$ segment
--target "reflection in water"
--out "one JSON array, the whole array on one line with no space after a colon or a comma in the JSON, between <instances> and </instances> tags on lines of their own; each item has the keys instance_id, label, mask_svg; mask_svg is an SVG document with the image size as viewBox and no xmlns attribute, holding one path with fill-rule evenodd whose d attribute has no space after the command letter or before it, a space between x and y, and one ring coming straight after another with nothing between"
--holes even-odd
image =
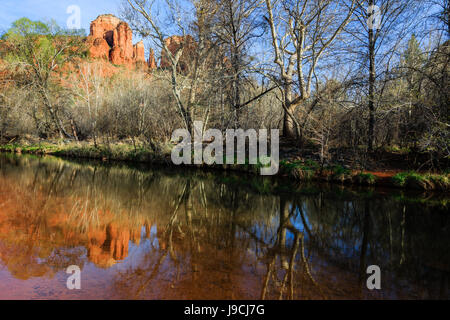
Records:
<instances>
[{"instance_id":1,"label":"reflection in water","mask_svg":"<svg viewBox=\"0 0 450 320\"><path fill-rule=\"evenodd\" d=\"M167 171L162 169L144 170L90 163L81 164L50 158L17 157L10 155L0 155L0 298L56 298L189 299L308 299L449 298L450 249L449 232L450 220L443 199L409 198L398 191L381 192L365 189L356 191L322 186L289 187L289 193L268 192L268 185L277 184L286 187L282 181L261 180L257 183L227 175ZM82 291L66 290L66 267L77 264L82 270ZM382 289L371 291L366 288L366 267L372 264L380 265L382 272Z\"/></svg>"}]
</instances>

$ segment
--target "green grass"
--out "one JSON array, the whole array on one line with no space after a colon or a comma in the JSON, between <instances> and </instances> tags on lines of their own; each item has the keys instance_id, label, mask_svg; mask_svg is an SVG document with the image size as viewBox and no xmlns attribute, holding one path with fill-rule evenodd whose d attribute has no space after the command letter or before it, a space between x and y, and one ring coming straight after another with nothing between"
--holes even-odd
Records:
<instances>
[{"instance_id":1,"label":"green grass","mask_svg":"<svg viewBox=\"0 0 450 320\"><path fill-rule=\"evenodd\" d=\"M430 190L434 189L443 190L448 190L450 187L450 179L448 174L423 174L415 172L401 172L392 177L393 184L400 187L408 187L416 189Z\"/></svg>"},{"instance_id":2,"label":"green grass","mask_svg":"<svg viewBox=\"0 0 450 320\"><path fill-rule=\"evenodd\" d=\"M303 161L299 160L291 162L289 162L282 160L280 163L280 171L297 180L310 180L314 178L317 174L320 168L319 164L314 161L310 160Z\"/></svg>"},{"instance_id":3,"label":"green grass","mask_svg":"<svg viewBox=\"0 0 450 320\"><path fill-rule=\"evenodd\" d=\"M350 170L340 165L335 165L330 168L331 172L332 172L331 179L333 181L342 183L347 182L352 182L353 178L352 180L351 172Z\"/></svg>"},{"instance_id":4,"label":"green grass","mask_svg":"<svg viewBox=\"0 0 450 320\"><path fill-rule=\"evenodd\" d=\"M411 152L411 149L408 147L402 147L402 148L398 146L388 146L384 149L388 152L403 154L407 154Z\"/></svg>"},{"instance_id":5,"label":"green grass","mask_svg":"<svg viewBox=\"0 0 450 320\"><path fill-rule=\"evenodd\" d=\"M38 145L27 145L12 143L13 144L8 144L0 146L0 150L3 151L21 153L39 154L48 153L52 152L58 149L58 146L56 145L49 144L45 143Z\"/></svg>"},{"instance_id":6,"label":"green grass","mask_svg":"<svg viewBox=\"0 0 450 320\"><path fill-rule=\"evenodd\" d=\"M131 145L121 144L112 145L111 147L103 146L96 147L87 143L83 145L74 143L64 145L49 144L33 145L27 145L9 144L0 146L0 151L4 151L17 153L40 154L49 154L51 155L78 158L101 159L114 160L147 161L162 158L162 155L156 153L152 150L148 148L142 147L135 148Z\"/></svg>"},{"instance_id":7,"label":"green grass","mask_svg":"<svg viewBox=\"0 0 450 320\"><path fill-rule=\"evenodd\" d=\"M343 175L347 175L350 174L350 170L340 165L336 165L332 167L331 166L331 170L335 176Z\"/></svg>"},{"instance_id":8,"label":"green grass","mask_svg":"<svg viewBox=\"0 0 450 320\"><path fill-rule=\"evenodd\" d=\"M441 175L429 175L428 178L434 185L436 190L437 189L442 190L446 190L450 189L450 174L443 174Z\"/></svg>"},{"instance_id":9,"label":"green grass","mask_svg":"<svg viewBox=\"0 0 450 320\"><path fill-rule=\"evenodd\" d=\"M402 172L395 175L391 178L395 186L403 187L405 185L408 174L407 172Z\"/></svg>"},{"instance_id":10,"label":"green grass","mask_svg":"<svg viewBox=\"0 0 450 320\"><path fill-rule=\"evenodd\" d=\"M360 172L362 173L358 173L355 178L360 184L371 185L372 185L376 183L376 176L370 173L366 173Z\"/></svg>"}]
</instances>

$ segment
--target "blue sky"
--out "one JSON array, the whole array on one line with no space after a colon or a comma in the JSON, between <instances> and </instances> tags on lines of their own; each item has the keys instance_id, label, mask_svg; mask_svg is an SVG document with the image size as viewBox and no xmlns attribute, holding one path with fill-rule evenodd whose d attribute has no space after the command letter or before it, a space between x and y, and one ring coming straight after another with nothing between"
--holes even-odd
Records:
<instances>
[{"instance_id":1,"label":"blue sky","mask_svg":"<svg viewBox=\"0 0 450 320\"><path fill-rule=\"evenodd\" d=\"M81 11L81 19L82 27L89 33L90 22L95 19L98 15L108 13L119 15L119 10L122 0L1 0L0 11L0 33L7 30L10 26L12 22L20 18L25 17L36 20L48 21L53 18L61 27L66 27L66 22L70 15L66 13L67 9L70 5L76 5L80 7Z\"/></svg>"}]
</instances>

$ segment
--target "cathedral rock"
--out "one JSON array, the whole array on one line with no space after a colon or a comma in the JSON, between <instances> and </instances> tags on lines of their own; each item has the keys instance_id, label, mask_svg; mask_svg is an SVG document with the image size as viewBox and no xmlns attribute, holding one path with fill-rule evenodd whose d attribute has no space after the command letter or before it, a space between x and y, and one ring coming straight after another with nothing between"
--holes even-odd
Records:
<instances>
[{"instance_id":1,"label":"cathedral rock","mask_svg":"<svg viewBox=\"0 0 450 320\"><path fill-rule=\"evenodd\" d=\"M91 58L98 58L107 60L116 65L123 65L129 67L135 67L148 68L152 70L157 68L154 50L150 48L148 60L145 60L145 49L143 40L134 45L132 41L133 34L131 29L128 24L110 13L98 16L91 24L90 29L90 34L87 39L89 50L89 54ZM193 60L193 55L197 46L195 40L190 36L173 36L165 39L166 45L173 55L180 48L183 43L184 50L179 62L179 72L186 72ZM169 68L171 64L164 50L161 57L160 66L162 69Z\"/></svg>"},{"instance_id":2,"label":"cathedral rock","mask_svg":"<svg viewBox=\"0 0 450 320\"><path fill-rule=\"evenodd\" d=\"M118 65L124 65L129 67L136 66L143 66L146 64L145 57L145 50L144 43L141 41L134 45L132 42L132 31L128 24L111 14L104 14L106 15L101 15L91 23L90 30L90 34L87 40L89 47L89 53L92 58L99 58L108 60L112 63ZM149 59L151 63L152 58L150 55Z\"/></svg>"}]
</instances>

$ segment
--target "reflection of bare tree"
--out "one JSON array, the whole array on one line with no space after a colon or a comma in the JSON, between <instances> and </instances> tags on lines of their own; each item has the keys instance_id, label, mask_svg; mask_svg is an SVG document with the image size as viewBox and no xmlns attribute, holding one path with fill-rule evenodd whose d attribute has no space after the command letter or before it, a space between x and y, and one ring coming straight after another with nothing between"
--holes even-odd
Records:
<instances>
[{"instance_id":1,"label":"reflection of bare tree","mask_svg":"<svg viewBox=\"0 0 450 320\"><path fill-rule=\"evenodd\" d=\"M267 272L264 279L261 295L261 299L264 299L270 295L269 288L270 279L278 286L278 299L282 300L285 296L285 292L288 288L287 299L295 299L295 290L296 274L300 273L302 279L307 278L319 291L322 297L326 297L323 293L322 289L312 275L308 260L305 254L305 247L304 234L292 224L291 219L296 212L303 214L301 210L299 212L297 206L289 205L283 195L280 199L280 209L279 213L280 219L277 235L277 240L274 247L269 250L269 254L270 258L267 264ZM287 231L291 232L294 238L290 247L286 241L286 235ZM280 270L284 270L284 274L281 281L278 281L278 275ZM280 269L277 266L277 260L280 264ZM300 250L300 257L297 256Z\"/></svg>"},{"instance_id":2,"label":"reflection of bare tree","mask_svg":"<svg viewBox=\"0 0 450 320\"><path fill-rule=\"evenodd\" d=\"M176 228L181 232L180 228L177 224L180 208L180 207L184 202L187 220L191 214L187 212L192 209L189 203L191 183L188 179L184 185L183 189L176 202L173 211L170 215L169 220L165 228L161 238L163 244L161 250L152 250L152 253L156 251L157 253L157 257L148 254L145 258L147 264L144 269L141 267L134 270L130 269L119 274L119 279L116 283L117 287L122 289L128 287L127 284L131 284L132 287L134 283L139 283L138 288L132 288L129 295L136 299L149 287L151 283L159 273L161 267L168 255L175 263L175 264L179 266L173 243L174 229ZM157 249L154 246L153 249Z\"/></svg>"},{"instance_id":3,"label":"reflection of bare tree","mask_svg":"<svg viewBox=\"0 0 450 320\"><path fill-rule=\"evenodd\" d=\"M358 280L359 280L360 295L362 299L363 287L365 282L364 280L366 274L367 262L366 263L367 258L367 254L369 242L370 232L370 209L368 201L365 201L364 206L364 219L362 241L360 253L359 272L359 276Z\"/></svg>"}]
</instances>

